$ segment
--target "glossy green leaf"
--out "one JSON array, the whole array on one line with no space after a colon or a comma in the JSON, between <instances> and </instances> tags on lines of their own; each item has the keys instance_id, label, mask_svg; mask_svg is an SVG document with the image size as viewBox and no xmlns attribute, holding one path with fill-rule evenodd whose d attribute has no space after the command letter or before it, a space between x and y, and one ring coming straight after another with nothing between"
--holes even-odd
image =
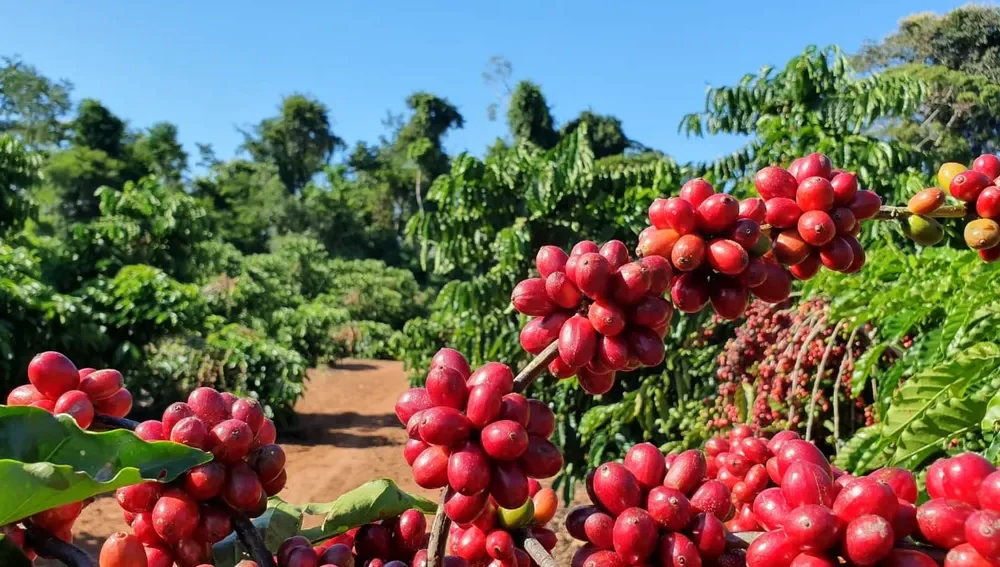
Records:
<instances>
[{"instance_id":1,"label":"glossy green leaf","mask_svg":"<svg viewBox=\"0 0 1000 567\"><path fill-rule=\"evenodd\" d=\"M883 454L889 443L882 435L882 424L878 424L858 430L848 442L843 446L833 462L839 468L854 473L861 473L877 468L877 464L886 459Z\"/></svg>"},{"instance_id":2,"label":"glossy green leaf","mask_svg":"<svg viewBox=\"0 0 1000 567\"><path fill-rule=\"evenodd\" d=\"M253 524L271 553L276 553L281 544L288 538L296 534L301 530L303 515L300 508L290 504L277 497L271 497L268 502L268 507L264 514L252 520ZM242 560L250 558L235 532L213 546L213 554L215 567L233 567Z\"/></svg>"},{"instance_id":3,"label":"glossy green leaf","mask_svg":"<svg viewBox=\"0 0 1000 567\"><path fill-rule=\"evenodd\" d=\"M940 365L925 370L907 380L895 395L886 416L884 434L888 437L899 436L905 429L916 435L928 427L933 427L928 418L928 413L937 406L956 398L962 398L970 384L981 381L986 377L997 372L1000 361L1000 348L991 343L980 343L960 353L952 359ZM955 414L963 411L957 404L953 412L946 411L938 417ZM979 422L982 416L974 421Z\"/></svg>"},{"instance_id":4,"label":"glossy green leaf","mask_svg":"<svg viewBox=\"0 0 1000 567\"><path fill-rule=\"evenodd\" d=\"M981 422L981 429L984 434L994 434L1000 432L1000 391L992 396L988 402L984 416ZM996 436L1000 439L1000 434Z\"/></svg>"},{"instance_id":5,"label":"glossy green leaf","mask_svg":"<svg viewBox=\"0 0 1000 567\"><path fill-rule=\"evenodd\" d=\"M437 504L422 497L410 494L400 489L392 480L383 478L370 481L342 495L331 503L309 504L297 507L304 514L324 516L323 524L319 527L304 531L303 534L312 541L319 541L344 532L354 527L380 520L397 516L408 509L415 508L427 514L434 514L437 509Z\"/></svg>"},{"instance_id":6,"label":"glossy green leaf","mask_svg":"<svg viewBox=\"0 0 1000 567\"><path fill-rule=\"evenodd\" d=\"M68 415L56 417L38 408L0 406L0 493L0 525L8 524L44 510L85 499L147 480L172 481L188 469L211 460L210 454L171 442L146 443L130 431L123 430L95 433L81 430Z\"/></svg>"}]
</instances>

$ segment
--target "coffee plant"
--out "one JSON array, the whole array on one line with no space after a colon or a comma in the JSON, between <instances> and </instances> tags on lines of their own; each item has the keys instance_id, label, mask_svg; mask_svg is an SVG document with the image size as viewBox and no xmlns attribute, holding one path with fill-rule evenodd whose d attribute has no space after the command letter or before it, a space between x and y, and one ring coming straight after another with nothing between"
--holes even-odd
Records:
<instances>
[{"instance_id":1,"label":"coffee plant","mask_svg":"<svg viewBox=\"0 0 1000 567\"><path fill-rule=\"evenodd\" d=\"M42 352L27 364L27 382L11 390L0 414L4 478L17 478L18 488L0 495L0 557L15 565L41 555L78 567L96 564L72 543L72 525L94 495L114 491L130 531L115 532L100 551L100 567L141 566L373 567L554 566L556 491L539 483L563 471L566 460L552 437L565 424L545 401L525 394L540 377L578 386L584 396L608 395L638 369L676 360L665 348L670 340L696 348L731 332L714 367L717 389L693 412L704 434L686 440L695 447L668 451L649 442L630 446L621 463L597 457L584 482L591 504L570 511L565 529L582 543L571 564L583 567L641 565L782 567L1000 564L999 474L991 461L999 454L998 347L980 341L991 325L995 292L990 253L959 260L955 251L925 253L924 271L912 269L912 257L898 250L869 255L861 244L862 221L898 221L903 234L924 247L934 239L912 219L958 219L968 246L981 252L1000 247L992 201L1000 162L983 155L966 171L944 166L937 179L957 199L974 205L949 205L943 191L917 191L905 207L882 207L879 195L858 187L858 176L834 168L827 156L815 153L794 161L788 169L766 166L753 179L759 196L739 201L700 178L686 182L677 197L653 200L633 258L624 240L580 241L570 251L544 244L534 256L538 276L510 283L512 308L532 318L520 330L520 346L534 357L518 372L496 360L473 367L463 352L448 347L437 350L422 385L403 392L394 409L409 438L402 453L419 487L443 490L437 504L401 491L387 478L370 482L329 503L291 504L278 497L288 480L273 411L237 380L231 393L203 386L163 410L159 420L132 421L133 395L119 370L80 368L60 352ZM327 263L310 264L308 242L292 242L282 253L294 256L302 294L330 282ZM958 290L939 285L932 274L943 267L962 269L969 279ZM279 277L276 255L254 264L262 286ZM961 293L975 293L985 307L952 309L947 300ZM240 313L252 304L239 292L218 306ZM655 392L640 386L616 402L619 408ZM933 367L918 367L914 353L938 352ZM792 279L802 280L807 299L792 298ZM306 515L323 516L320 526L303 530ZM672 325L674 309L690 315ZM909 294L923 294L919 312ZM715 314L698 315L710 303ZM214 382L228 386L225 372Z\"/></svg>"}]
</instances>

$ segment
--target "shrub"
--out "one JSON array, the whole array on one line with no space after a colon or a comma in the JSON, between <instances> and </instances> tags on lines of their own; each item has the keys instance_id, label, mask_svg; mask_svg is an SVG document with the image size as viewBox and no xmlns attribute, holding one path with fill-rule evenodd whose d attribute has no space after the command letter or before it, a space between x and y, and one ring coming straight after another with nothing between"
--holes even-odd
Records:
<instances>
[{"instance_id":1,"label":"shrub","mask_svg":"<svg viewBox=\"0 0 1000 567\"><path fill-rule=\"evenodd\" d=\"M343 342L349 355L356 358L377 359L397 359L399 354L399 334L390 326L384 323L371 321L354 321L341 326L336 335L337 340Z\"/></svg>"},{"instance_id":2,"label":"shrub","mask_svg":"<svg viewBox=\"0 0 1000 567\"><path fill-rule=\"evenodd\" d=\"M307 362L301 354L284 346L255 330L236 324L229 324L201 339L197 337L171 337L149 346L142 366L128 376L129 387L139 390L149 398L143 405L152 415L199 386L207 386L260 400L268 416L285 423L291 418L294 405L303 393Z\"/></svg>"},{"instance_id":3,"label":"shrub","mask_svg":"<svg viewBox=\"0 0 1000 567\"><path fill-rule=\"evenodd\" d=\"M87 285L80 293L81 299L94 313L95 320L105 327L116 349L110 360L104 362L118 366L127 366L138 361L144 345L153 342L162 336L182 332L200 330L208 313L207 306L196 285L179 283L159 269L144 265L131 265L123 268L112 278L98 277Z\"/></svg>"}]
</instances>

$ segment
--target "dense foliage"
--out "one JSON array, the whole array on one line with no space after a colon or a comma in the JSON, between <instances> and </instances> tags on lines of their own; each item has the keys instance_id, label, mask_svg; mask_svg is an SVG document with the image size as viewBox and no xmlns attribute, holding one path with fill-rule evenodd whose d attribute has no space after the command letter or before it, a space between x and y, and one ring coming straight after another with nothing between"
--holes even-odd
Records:
<instances>
[{"instance_id":1,"label":"dense foliage","mask_svg":"<svg viewBox=\"0 0 1000 567\"><path fill-rule=\"evenodd\" d=\"M82 362L117 365L138 397L138 411L153 412L200 385L215 385L259 399L270 416L286 421L304 389L307 369L349 356L394 358L398 341L392 337L407 320L424 313L426 291L408 269L389 267L384 260L402 263L402 247L391 209L377 196L382 190L336 168L321 176L338 141L323 105L297 95L284 100L280 116L266 119L246 138L250 160L216 161L206 147L207 172L187 182L187 156L177 141L175 126L164 123L137 132L97 101L83 100L69 117L69 84L54 83L20 61L10 59L3 71L4 136L0 139L0 299L0 371L6 386L25 369L30 353L56 347Z\"/></svg>"}]
</instances>

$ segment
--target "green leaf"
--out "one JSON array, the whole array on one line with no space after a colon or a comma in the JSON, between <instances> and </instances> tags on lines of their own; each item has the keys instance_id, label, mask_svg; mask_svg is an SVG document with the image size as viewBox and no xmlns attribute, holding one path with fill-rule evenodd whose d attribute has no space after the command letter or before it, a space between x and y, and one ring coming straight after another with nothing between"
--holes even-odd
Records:
<instances>
[{"instance_id":1,"label":"green leaf","mask_svg":"<svg viewBox=\"0 0 1000 567\"><path fill-rule=\"evenodd\" d=\"M437 509L437 504L424 498L402 491L392 480L383 478L370 481L344 494L332 502L320 504L309 504L297 508L305 514L325 516L322 526L304 531L303 535L315 542L340 534L354 527L380 520L397 516L408 509L415 508L426 514L434 514Z\"/></svg>"},{"instance_id":2,"label":"green leaf","mask_svg":"<svg viewBox=\"0 0 1000 567\"><path fill-rule=\"evenodd\" d=\"M888 346L888 343L883 342L877 344L871 345L859 358L855 364L855 370L852 376L851 383L851 392L852 396L858 396L863 389L866 383L868 378L875 368L882 354Z\"/></svg>"},{"instance_id":3,"label":"green leaf","mask_svg":"<svg viewBox=\"0 0 1000 567\"><path fill-rule=\"evenodd\" d=\"M982 381L985 377L995 373L1000 362L1000 348L990 343L981 343L963 351L951 360L921 372L907 380L897 392L887 413L884 423L884 436L891 438L896 437L908 429L913 435L922 435L921 431L928 427L933 427L933 423L928 423L928 414L932 409L955 398L961 398L970 384ZM950 417L956 412L963 411L959 404L955 404L955 412L945 411L937 417Z\"/></svg>"},{"instance_id":4,"label":"green leaf","mask_svg":"<svg viewBox=\"0 0 1000 567\"><path fill-rule=\"evenodd\" d=\"M128 430L94 433L81 430L69 416L54 416L38 408L0 406L0 493L0 525L9 524L44 510L82 500L147 480L172 481L188 469L211 460L210 454L171 442L147 443Z\"/></svg>"},{"instance_id":5,"label":"green leaf","mask_svg":"<svg viewBox=\"0 0 1000 567\"><path fill-rule=\"evenodd\" d=\"M268 502L268 509L263 514L252 521L269 551L275 554L283 542L300 531L302 524L302 512L300 508L288 503L277 497L271 497ZM232 567L249 556L235 532L213 546L213 555L215 567Z\"/></svg>"},{"instance_id":6,"label":"green leaf","mask_svg":"<svg viewBox=\"0 0 1000 567\"><path fill-rule=\"evenodd\" d=\"M834 460L836 466L846 471L857 474L876 468L873 464L878 462L884 451L890 443L882 435L882 424L876 424L857 431L854 435L844 446Z\"/></svg>"},{"instance_id":7,"label":"green leaf","mask_svg":"<svg viewBox=\"0 0 1000 567\"><path fill-rule=\"evenodd\" d=\"M1000 391L989 400L987 405L985 414L981 422L981 429L984 434L993 434L997 432L998 422L1000 422ZM996 436L1000 439L1000 434Z\"/></svg>"},{"instance_id":8,"label":"green leaf","mask_svg":"<svg viewBox=\"0 0 1000 567\"><path fill-rule=\"evenodd\" d=\"M32 563L24 554L18 546L7 539L4 535L0 534L0 565L7 567L31 567Z\"/></svg>"},{"instance_id":9,"label":"green leaf","mask_svg":"<svg viewBox=\"0 0 1000 567\"><path fill-rule=\"evenodd\" d=\"M984 458L997 465L998 458L1000 455L1000 435L995 435L992 440L986 451L983 454Z\"/></svg>"}]
</instances>

